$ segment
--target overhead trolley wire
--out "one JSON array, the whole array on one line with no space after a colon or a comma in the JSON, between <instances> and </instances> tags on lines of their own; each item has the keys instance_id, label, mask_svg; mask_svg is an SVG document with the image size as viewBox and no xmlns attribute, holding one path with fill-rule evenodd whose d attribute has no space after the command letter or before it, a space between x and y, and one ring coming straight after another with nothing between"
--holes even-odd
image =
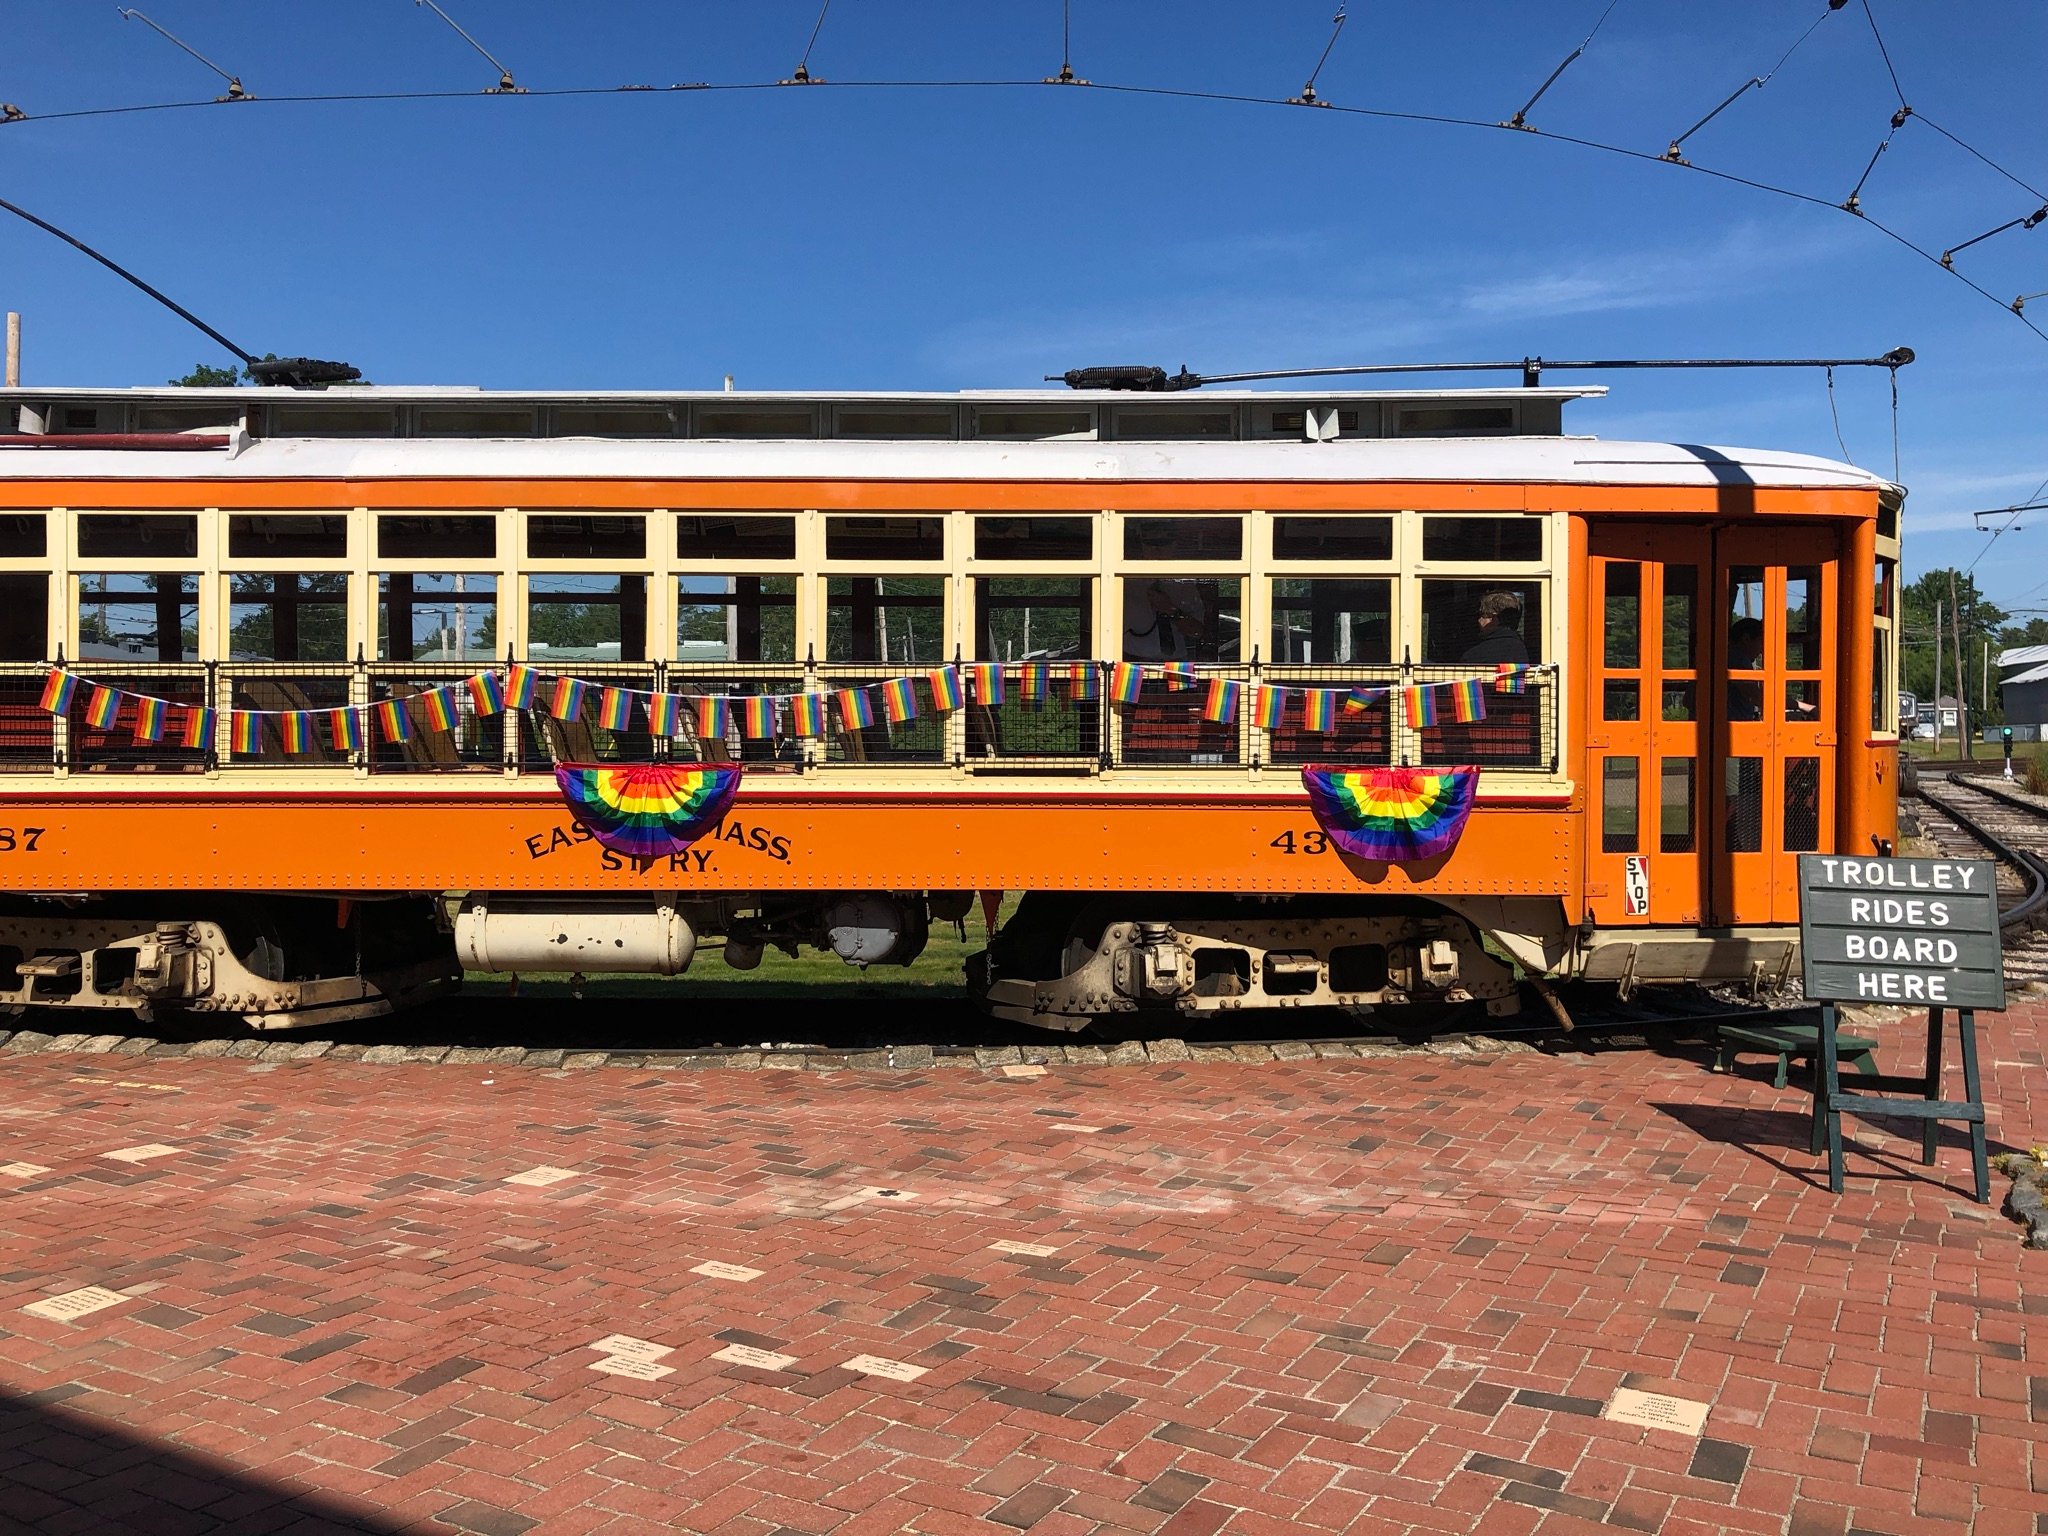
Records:
<instances>
[{"instance_id":1,"label":"overhead trolley wire","mask_svg":"<svg viewBox=\"0 0 2048 1536\"><path fill-rule=\"evenodd\" d=\"M125 20L138 20L226 81L228 88L227 95L216 100L247 100L248 96L239 77L231 74L137 9L120 6L119 12Z\"/></svg>"},{"instance_id":2,"label":"overhead trolley wire","mask_svg":"<svg viewBox=\"0 0 2048 1536\"><path fill-rule=\"evenodd\" d=\"M501 74L499 84L489 93L496 94L525 94L524 89L515 82L512 72L448 14L436 0L415 0L416 7L422 5L431 10Z\"/></svg>"},{"instance_id":3,"label":"overhead trolley wire","mask_svg":"<svg viewBox=\"0 0 2048 1536\"><path fill-rule=\"evenodd\" d=\"M1828 17L1845 4L1847 0L1828 0L1827 6L1799 37L1786 49L1771 69L1746 81L1703 117L1670 141L1669 146L1660 158L1675 163L1684 163L1681 148L1685 141L1705 127L1748 91L1765 87L1799 48Z\"/></svg>"},{"instance_id":4,"label":"overhead trolley wire","mask_svg":"<svg viewBox=\"0 0 2048 1536\"><path fill-rule=\"evenodd\" d=\"M1333 17L1333 29L1322 53L1298 96L1290 99L1290 104L1316 106L1330 105L1317 97L1316 83L1333 50L1347 20L1347 5L1341 0Z\"/></svg>"},{"instance_id":5,"label":"overhead trolley wire","mask_svg":"<svg viewBox=\"0 0 2048 1536\"><path fill-rule=\"evenodd\" d=\"M1497 126L1519 129L1527 129L1526 115L1543 97L1571 64L1581 57L1618 4L1619 0L1610 1L1580 44L1556 67L1535 92L1512 117Z\"/></svg>"},{"instance_id":6,"label":"overhead trolley wire","mask_svg":"<svg viewBox=\"0 0 2048 1536\"><path fill-rule=\"evenodd\" d=\"M777 83L788 85L826 84L822 79L814 79L808 72L808 61L814 48L830 6L832 0L822 0L821 7L802 55L791 76Z\"/></svg>"}]
</instances>

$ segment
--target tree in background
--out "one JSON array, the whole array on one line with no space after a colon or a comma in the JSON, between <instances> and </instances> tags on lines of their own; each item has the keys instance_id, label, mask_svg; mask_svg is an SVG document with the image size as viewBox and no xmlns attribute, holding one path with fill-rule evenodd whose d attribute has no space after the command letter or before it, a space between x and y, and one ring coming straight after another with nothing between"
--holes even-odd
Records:
<instances>
[{"instance_id":1,"label":"tree in background","mask_svg":"<svg viewBox=\"0 0 2048 1536\"><path fill-rule=\"evenodd\" d=\"M1925 701L1956 693L1956 639L1960 631L1962 668L1965 681L1965 703L1974 722L1980 709L1984 647L1989 642L1993 656L2008 643L2002 631L2010 615L1983 597L1970 573L1945 567L1927 572L1906 586L1902 594L1900 686ZM1940 679L1935 679L1937 609L1940 616ZM1992 691L1992 716L1995 720L1998 709L1995 685Z\"/></svg>"},{"instance_id":2,"label":"tree in background","mask_svg":"<svg viewBox=\"0 0 2048 1536\"><path fill-rule=\"evenodd\" d=\"M171 379L166 382L174 387L195 388L209 388L232 387L242 382L245 376L235 368L214 365L200 362L184 376Z\"/></svg>"}]
</instances>

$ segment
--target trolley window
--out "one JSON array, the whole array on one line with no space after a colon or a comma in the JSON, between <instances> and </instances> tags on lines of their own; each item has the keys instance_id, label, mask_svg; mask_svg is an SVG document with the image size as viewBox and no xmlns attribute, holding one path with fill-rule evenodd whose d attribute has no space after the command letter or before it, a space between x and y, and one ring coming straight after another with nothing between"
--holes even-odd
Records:
<instances>
[{"instance_id":1,"label":"trolley window","mask_svg":"<svg viewBox=\"0 0 2048 1536\"><path fill-rule=\"evenodd\" d=\"M1085 410L1030 411L1024 410L979 409L974 412L975 435L982 437L1033 439L1091 436L1095 427L1092 412Z\"/></svg>"},{"instance_id":2,"label":"trolley window","mask_svg":"<svg viewBox=\"0 0 2048 1536\"><path fill-rule=\"evenodd\" d=\"M792 560L796 554L796 518L792 515L739 515L711 512L678 515L676 551L680 558L778 560Z\"/></svg>"},{"instance_id":3,"label":"trolley window","mask_svg":"<svg viewBox=\"0 0 2048 1536\"><path fill-rule=\"evenodd\" d=\"M937 577L831 577L826 584L826 660L934 666L946 658L945 579Z\"/></svg>"},{"instance_id":4,"label":"trolley window","mask_svg":"<svg viewBox=\"0 0 2048 1536\"><path fill-rule=\"evenodd\" d=\"M1381 516L1338 517L1282 517L1274 518L1274 558L1278 560L1372 562L1391 561L1393 554L1393 518Z\"/></svg>"},{"instance_id":5,"label":"trolley window","mask_svg":"<svg viewBox=\"0 0 2048 1536\"><path fill-rule=\"evenodd\" d=\"M0 661L34 661L46 658L52 650L49 632L49 582L41 573L0 573ZM7 730L0 728L0 759L8 756ZM12 686L19 688L22 680L13 679Z\"/></svg>"},{"instance_id":6,"label":"trolley window","mask_svg":"<svg viewBox=\"0 0 2048 1536\"><path fill-rule=\"evenodd\" d=\"M697 433L701 437L740 439L807 438L815 435L814 418L808 409L786 410L760 409L718 409L700 408L697 417Z\"/></svg>"},{"instance_id":7,"label":"trolley window","mask_svg":"<svg viewBox=\"0 0 2048 1536\"><path fill-rule=\"evenodd\" d=\"M461 515L427 515L397 514L378 518L377 554L380 559L493 559L496 554L496 518L487 514Z\"/></svg>"},{"instance_id":8,"label":"trolley window","mask_svg":"<svg viewBox=\"0 0 2048 1536\"><path fill-rule=\"evenodd\" d=\"M647 578L643 576L593 574L533 575L527 579L527 650L536 661L614 660L635 661L645 660Z\"/></svg>"},{"instance_id":9,"label":"trolley window","mask_svg":"<svg viewBox=\"0 0 2048 1536\"><path fill-rule=\"evenodd\" d=\"M675 435L675 422L667 408L597 407L562 406L556 408L554 419L554 435L560 437L592 437L625 438L663 437Z\"/></svg>"},{"instance_id":10,"label":"trolley window","mask_svg":"<svg viewBox=\"0 0 2048 1536\"><path fill-rule=\"evenodd\" d=\"M230 660L341 662L348 660L348 577L340 573L250 573L231 575L226 649Z\"/></svg>"},{"instance_id":11,"label":"trolley window","mask_svg":"<svg viewBox=\"0 0 2048 1536\"><path fill-rule=\"evenodd\" d=\"M78 548L81 556L123 559L197 559L197 517L189 514L121 513L80 513L77 519Z\"/></svg>"},{"instance_id":12,"label":"trolley window","mask_svg":"<svg viewBox=\"0 0 2048 1536\"><path fill-rule=\"evenodd\" d=\"M229 557L236 559L344 559L348 553L348 517L344 514L231 514L229 518Z\"/></svg>"},{"instance_id":13,"label":"trolley window","mask_svg":"<svg viewBox=\"0 0 2048 1536\"><path fill-rule=\"evenodd\" d=\"M840 436L898 439L952 439L955 435L955 419L952 410L889 410L840 407L837 413L836 428Z\"/></svg>"},{"instance_id":14,"label":"trolley window","mask_svg":"<svg viewBox=\"0 0 2048 1536\"><path fill-rule=\"evenodd\" d=\"M1237 436L1234 410L1191 411L1176 409L1125 408L1113 412L1115 434L1119 439L1160 441L1171 440L1228 439Z\"/></svg>"},{"instance_id":15,"label":"trolley window","mask_svg":"<svg viewBox=\"0 0 2048 1536\"><path fill-rule=\"evenodd\" d=\"M1243 559L1243 523L1237 517L1126 517L1123 522L1123 555L1126 560L1171 561L1233 561Z\"/></svg>"},{"instance_id":16,"label":"trolley window","mask_svg":"<svg viewBox=\"0 0 2048 1536\"><path fill-rule=\"evenodd\" d=\"M944 519L936 516L833 516L826 519L826 556L833 560L901 561L927 562L945 559Z\"/></svg>"},{"instance_id":17,"label":"trolley window","mask_svg":"<svg viewBox=\"0 0 2048 1536\"><path fill-rule=\"evenodd\" d=\"M795 633L796 576L686 575L678 576L677 659L684 662L715 661L793 662L798 660Z\"/></svg>"},{"instance_id":18,"label":"trolley window","mask_svg":"<svg viewBox=\"0 0 2048 1536\"><path fill-rule=\"evenodd\" d=\"M29 514L17 513L0 516L0 558L30 559L43 558L47 555L47 514Z\"/></svg>"},{"instance_id":19,"label":"trolley window","mask_svg":"<svg viewBox=\"0 0 2048 1536\"><path fill-rule=\"evenodd\" d=\"M192 661L197 659L198 577L195 573L153 574L81 574L78 578L78 612L79 656L83 660L123 658L171 662Z\"/></svg>"},{"instance_id":20,"label":"trolley window","mask_svg":"<svg viewBox=\"0 0 2048 1536\"><path fill-rule=\"evenodd\" d=\"M1390 663L1393 655L1392 582L1390 578L1358 579L1276 577L1271 584L1272 627L1268 654L1272 662L1305 664Z\"/></svg>"},{"instance_id":21,"label":"trolley window","mask_svg":"<svg viewBox=\"0 0 2048 1536\"><path fill-rule=\"evenodd\" d=\"M988 660L1019 661L1086 659L1093 657L1092 582L1085 578L1051 577L988 577L975 580L975 657Z\"/></svg>"},{"instance_id":22,"label":"trolley window","mask_svg":"<svg viewBox=\"0 0 2048 1536\"><path fill-rule=\"evenodd\" d=\"M377 653L381 660L448 662L490 659L503 652L498 642L497 578L488 574L385 573L378 576L379 590Z\"/></svg>"},{"instance_id":23,"label":"trolley window","mask_svg":"<svg viewBox=\"0 0 2048 1536\"><path fill-rule=\"evenodd\" d=\"M1423 521L1423 560L1433 562L1486 563L1536 562L1542 558L1544 521L1536 516L1506 517L1425 517Z\"/></svg>"},{"instance_id":24,"label":"trolley window","mask_svg":"<svg viewBox=\"0 0 2048 1536\"><path fill-rule=\"evenodd\" d=\"M1242 582L1237 579L1191 578L1163 573L1134 575L1123 578L1121 656L1127 660L1183 660L1212 663L1238 660L1240 653Z\"/></svg>"},{"instance_id":25,"label":"trolley window","mask_svg":"<svg viewBox=\"0 0 2048 1536\"><path fill-rule=\"evenodd\" d=\"M1544 661L1544 583L1523 578L1479 578L1451 580L1426 579L1421 582L1421 660L1426 664L1468 664L1480 666Z\"/></svg>"},{"instance_id":26,"label":"trolley window","mask_svg":"<svg viewBox=\"0 0 2048 1536\"><path fill-rule=\"evenodd\" d=\"M578 559L607 558L639 560L646 556L645 520L642 516L531 514L527 526L527 553L530 558Z\"/></svg>"},{"instance_id":27,"label":"trolley window","mask_svg":"<svg viewBox=\"0 0 2048 1536\"><path fill-rule=\"evenodd\" d=\"M525 438L536 436L537 414L533 407L443 407L423 406L418 410L417 435L423 437L487 437Z\"/></svg>"},{"instance_id":28,"label":"trolley window","mask_svg":"<svg viewBox=\"0 0 2048 1536\"><path fill-rule=\"evenodd\" d=\"M1088 559L1093 557L1093 520L1086 517L1032 517L986 516L974 520L974 558L981 560L1057 560Z\"/></svg>"}]
</instances>

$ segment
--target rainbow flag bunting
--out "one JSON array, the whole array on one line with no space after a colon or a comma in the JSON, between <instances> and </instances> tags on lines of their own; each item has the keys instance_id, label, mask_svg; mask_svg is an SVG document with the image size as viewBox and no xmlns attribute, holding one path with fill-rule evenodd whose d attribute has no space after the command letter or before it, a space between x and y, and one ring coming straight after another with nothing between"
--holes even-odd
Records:
<instances>
[{"instance_id":1,"label":"rainbow flag bunting","mask_svg":"<svg viewBox=\"0 0 2048 1536\"><path fill-rule=\"evenodd\" d=\"M681 734L683 698L677 694L653 693L648 696L647 703L649 730L656 737L671 738Z\"/></svg>"},{"instance_id":2,"label":"rainbow flag bunting","mask_svg":"<svg viewBox=\"0 0 2048 1536\"><path fill-rule=\"evenodd\" d=\"M1301 771L1316 820L1339 850L1358 858L1380 862L1414 862L1448 854L1456 845L1475 798L1478 769L1464 766L1446 769L1380 768L1352 771L1314 765Z\"/></svg>"},{"instance_id":3,"label":"rainbow flag bunting","mask_svg":"<svg viewBox=\"0 0 2048 1536\"><path fill-rule=\"evenodd\" d=\"M722 742L729 732L731 720L731 700L721 696L705 696L693 700L696 732L701 742Z\"/></svg>"},{"instance_id":4,"label":"rainbow flag bunting","mask_svg":"<svg viewBox=\"0 0 2048 1536\"><path fill-rule=\"evenodd\" d=\"M814 692L801 692L790 699L792 724L795 735L807 738L821 738L827 734L826 708L826 695Z\"/></svg>"},{"instance_id":5,"label":"rainbow flag bunting","mask_svg":"<svg viewBox=\"0 0 2048 1536\"><path fill-rule=\"evenodd\" d=\"M1373 687L1353 686L1346 695L1344 708L1347 713L1362 713L1377 705L1387 697L1389 690L1384 687Z\"/></svg>"},{"instance_id":6,"label":"rainbow flag bunting","mask_svg":"<svg viewBox=\"0 0 2048 1536\"><path fill-rule=\"evenodd\" d=\"M1141 667L1129 662L1116 662L1111 669L1110 694L1111 701L1118 705L1128 705L1136 703L1142 694L1143 674Z\"/></svg>"},{"instance_id":7,"label":"rainbow flag bunting","mask_svg":"<svg viewBox=\"0 0 2048 1536\"><path fill-rule=\"evenodd\" d=\"M1526 677L1533 670L1529 665L1502 662L1497 665L1494 686L1496 692L1518 694L1527 690Z\"/></svg>"},{"instance_id":8,"label":"rainbow flag bunting","mask_svg":"<svg viewBox=\"0 0 2048 1536\"><path fill-rule=\"evenodd\" d=\"M454 689L448 685L423 691L417 696L426 728L431 731L440 732L454 731L459 723Z\"/></svg>"},{"instance_id":9,"label":"rainbow flag bunting","mask_svg":"<svg viewBox=\"0 0 2048 1536\"><path fill-rule=\"evenodd\" d=\"M1187 662L1165 662L1155 666L1152 670L1166 681L1169 691L1182 691L1195 685L1196 677L1193 665Z\"/></svg>"},{"instance_id":10,"label":"rainbow flag bunting","mask_svg":"<svg viewBox=\"0 0 2048 1536\"><path fill-rule=\"evenodd\" d=\"M43 710L55 714L69 714L78 686L78 680L67 671L53 668L49 674L41 697L40 706Z\"/></svg>"},{"instance_id":11,"label":"rainbow flag bunting","mask_svg":"<svg viewBox=\"0 0 2048 1536\"><path fill-rule=\"evenodd\" d=\"M120 691L95 684L89 697L85 713L85 722L96 729L104 730L113 727L123 695Z\"/></svg>"},{"instance_id":12,"label":"rainbow flag bunting","mask_svg":"<svg viewBox=\"0 0 2048 1536\"><path fill-rule=\"evenodd\" d=\"M1418 685L1402 688L1404 715L1410 728L1425 728L1435 726L1437 722L1436 685Z\"/></svg>"},{"instance_id":13,"label":"rainbow flag bunting","mask_svg":"<svg viewBox=\"0 0 2048 1536\"><path fill-rule=\"evenodd\" d=\"M562 676L557 678L543 706L556 720L571 721L579 719L588 689L586 684L572 677Z\"/></svg>"},{"instance_id":14,"label":"rainbow flag bunting","mask_svg":"<svg viewBox=\"0 0 2048 1536\"><path fill-rule=\"evenodd\" d=\"M1229 723L1234 720L1239 706L1243 686L1240 682L1219 678L1210 681L1203 711L1203 719L1215 723Z\"/></svg>"},{"instance_id":15,"label":"rainbow flag bunting","mask_svg":"<svg viewBox=\"0 0 2048 1536\"><path fill-rule=\"evenodd\" d=\"M597 723L600 728L616 732L630 731L631 722L633 691L608 687L601 690Z\"/></svg>"},{"instance_id":16,"label":"rainbow flag bunting","mask_svg":"<svg viewBox=\"0 0 2048 1536\"><path fill-rule=\"evenodd\" d=\"M231 711L230 748L235 755L258 755L261 751L261 733L262 715L255 712Z\"/></svg>"},{"instance_id":17,"label":"rainbow flag bunting","mask_svg":"<svg viewBox=\"0 0 2048 1536\"><path fill-rule=\"evenodd\" d=\"M503 687L504 701L508 707L519 709L531 709L534 705L539 683L539 675L525 664L509 663Z\"/></svg>"},{"instance_id":18,"label":"rainbow flag bunting","mask_svg":"<svg viewBox=\"0 0 2048 1536\"><path fill-rule=\"evenodd\" d=\"M874 725L875 721L873 706L866 688L838 690L833 696L842 726L847 732Z\"/></svg>"},{"instance_id":19,"label":"rainbow flag bunting","mask_svg":"<svg viewBox=\"0 0 2048 1536\"><path fill-rule=\"evenodd\" d=\"M958 667L949 665L927 672L927 681L933 695L935 709L941 712L957 711L963 704L963 695L960 675Z\"/></svg>"},{"instance_id":20,"label":"rainbow flag bunting","mask_svg":"<svg viewBox=\"0 0 2048 1536\"><path fill-rule=\"evenodd\" d=\"M1050 688L1051 665L1043 662L1025 663L1021 669L1019 689L1021 700L1031 709L1041 709L1045 706Z\"/></svg>"},{"instance_id":21,"label":"rainbow flag bunting","mask_svg":"<svg viewBox=\"0 0 2048 1536\"><path fill-rule=\"evenodd\" d=\"M1253 717L1255 725L1261 730L1270 732L1280 730L1283 724L1286 699L1288 689L1256 683L1253 688Z\"/></svg>"},{"instance_id":22,"label":"rainbow flag bunting","mask_svg":"<svg viewBox=\"0 0 2048 1536\"><path fill-rule=\"evenodd\" d=\"M149 743L159 742L164 734L168 706L164 700L152 697L138 696L135 700L136 707L133 733L137 740Z\"/></svg>"},{"instance_id":23,"label":"rainbow flag bunting","mask_svg":"<svg viewBox=\"0 0 2048 1536\"><path fill-rule=\"evenodd\" d=\"M1004 678L1002 665L995 663L972 663L969 668L976 701L984 707L1000 706L1004 701Z\"/></svg>"},{"instance_id":24,"label":"rainbow flag bunting","mask_svg":"<svg viewBox=\"0 0 2048 1536\"><path fill-rule=\"evenodd\" d=\"M1486 719L1483 679L1471 678L1449 684L1453 720L1461 723L1473 723Z\"/></svg>"},{"instance_id":25,"label":"rainbow flag bunting","mask_svg":"<svg viewBox=\"0 0 2048 1536\"><path fill-rule=\"evenodd\" d=\"M1303 712L1304 726L1309 731L1326 734L1335 729L1335 705L1338 695L1334 690L1308 689L1303 691Z\"/></svg>"},{"instance_id":26,"label":"rainbow flag bunting","mask_svg":"<svg viewBox=\"0 0 2048 1536\"><path fill-rule=\"evenodd\" d=\"M880 686L884 716L892 724L901 724L916 718L918 714L913 681L907 677L888 680Z\"/></svg>"},{"instance_id":27,"label":"rainbow flag bunting","mask_svg":"<svg viewBox=\"0 0 2048 1536\"><path fill-rule=\"evenodd\" d=\"M303 754L313 749L311 714L306 711L285 711L279 717L280 735L285 751L291 754Z\"/></svg>"},{"instance_id":28,"label":"rainbow flag bunting","mask_svg":"<svg viewBox=\"0 0 2048 1536\"><path fill-rule=\"evenodd\" d=\"M364 725L361 713L356 708L345 708L328 711L331 745L338 751L354 752L362 749L365 744Z\"/></svg>"},{"instance_id":29,"label":"rainbow flag bunting","mask_svg":"<svg viewBox=\"0 0 2048 1536\"><path fill-rule=\"evenodd\" d=\"M742 699L742 735L751 739L765 739L774 737L776 729L776 700L774 696L758 695Z\"/></svg>"},{"instance_id":30,"label":"rainbow flag bunting","mask_svg":"<svg viewBox=\"0 0 2048 1536\"><path fill-rule=\"evenodd\" d=\"M1098 669L1093 662L1076 662L1069 665L1069 696L1074 701L1094 700L1099 695L1100 681Z\"/></svg>"},{"instance_id":31,"label":"rainbow flag bunting","mask_svg":"<svg viewBox=\"0 0 2048 1536\"><path fill-rule=\"evenodd\" d=\"M217 713L214 709L194 706L181 706L184 711L178 737L179 745L189 749L210 749L213 745L216 731Z\"/></svg>"},{"instance_id":32,"label":"rainbow flag bunting","mask_svg":"<svg viewBox=\"0 0 2048 1536\"><path fill-rule=\"evenodd\" d=\"M557 784L572 814L603 847L640 860L677 854L715 826L724 816L739 786L742 770L738 765L692 765L664 763L603 766L566 764L556 766Z\"/></svg>"},{"instance_id":33,"label":"rainbow flag bunting","mask_svg":"<svg viewBox=\"0 0 2048 1536\"><path fill-rule=\"evenodd\" d=\"M373 708L382 738L387 743L404 742L413 736L413 724L402 700L391 699L376 704Z\"/></svg>"},{"instance_id":34,"label":"rainbow flag bunting","mask_svg":"<svg viewBox=\"0 0 2048 1536\"><path fill-rule=\"evenodd\" d=\"M487 718L501 713L505 706L505 694L502 681L495 672L483 672L470 677L466 684L472 703L474 712L479 718Z\"/></svg>"}]
</instances>

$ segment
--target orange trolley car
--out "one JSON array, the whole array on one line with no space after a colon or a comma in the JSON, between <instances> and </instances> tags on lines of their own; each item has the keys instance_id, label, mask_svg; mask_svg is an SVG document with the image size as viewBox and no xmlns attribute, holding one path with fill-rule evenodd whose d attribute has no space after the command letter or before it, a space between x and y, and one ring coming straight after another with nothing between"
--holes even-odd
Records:
<instances>
[{"instance_id":1,"label":"orange trolley car","mask_svg":"<svg viewBox=\"0 0 2048 1536\"><path fill-rule=\"evenodd\" d=\"M679 972L710 938L741 968L770 946L825 946L855 963L905 963L980 891L1027 893L969 977L982 1004L1010 1018L1070 1029L1109 1012L1478 1003L1506 1012L1523 980L1779 982L1797 963L1794 861L1801 851L1886 851L1895 833L1895 609L1900 489L1855 467L1804 456L1564 436L1562 409L1593 389L1188 394L526 394L368 388L332 390L0 390L0 614L0 1006L237 1016L258 1027L295 1027L414 1002L455 984L462 970ZM1416 864L1341 854L1309 811L1301 767L1477 766L1476 804L1454 849ZM556 763L738 760L743 783L720 824L678 855L624 859L569 816ZM745 701L871 689L956 662L1004 683L917 715L746 729ZM1477 721L1400 709L1400 690L1488 675L1518 654L1531 669ZM547 707L494 709L455 684L514 663L586 686ZM1362 690L1372 708L1211 716L1208 681L1305 696ZM732 701L732 718L688 712L662 730L606 707L606 690ZM323 723L418 709L430 692L454 713L396 739ZM83 686L53 697L53 662Z\"/></svg>"}]
</instances>

